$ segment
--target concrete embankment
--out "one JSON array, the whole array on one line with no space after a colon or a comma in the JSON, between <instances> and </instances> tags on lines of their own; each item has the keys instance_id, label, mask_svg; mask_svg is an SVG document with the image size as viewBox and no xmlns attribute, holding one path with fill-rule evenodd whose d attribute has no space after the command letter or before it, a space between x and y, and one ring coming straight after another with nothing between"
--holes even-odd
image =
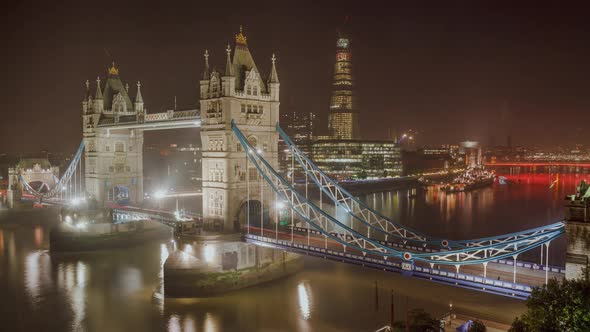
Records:
<instances>
[{"instance_id":1,"label":"concrete embankment","mask_svg":"<svg viewBox=\"0 0 590 332\"><path fill-rule=\"evenodd\" d=\"M102 223L85 225L82 229L66 224L61 224L53 228L50 232L50 250L54 252L77 252L129 247L147 242L153 240L172 236L172 229L155 221L147 220L143 220L122 224Z\"/></svg>"},{"instance_id":2,"label":"concrete embankment","mask_svg":"<svg viewBox=\"0 0 590 332\"><path fill-rule=\"evenodd\" d=\"M171 253L164 265L164 292L166 297L203 297L212 296L256 285L281 278L299 271L303 266L303 260L300 255L240 242L222 242L224 243L190 245Z\"/></svg>"}]
</instances>

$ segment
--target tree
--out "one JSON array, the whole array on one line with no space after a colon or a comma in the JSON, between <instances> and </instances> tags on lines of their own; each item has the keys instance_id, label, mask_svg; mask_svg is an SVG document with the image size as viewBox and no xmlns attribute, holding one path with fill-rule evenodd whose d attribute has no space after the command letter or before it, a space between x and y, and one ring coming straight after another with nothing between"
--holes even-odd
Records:
<instances>
[{"instance_id":1,"label":"tree","mask_svg":"<svg viewBox=\"0 0 590 332\"><path fill-rule=\"evenodd\" d=\"M554 279L550 280L546 286L534 288L526 303L528 311L513 322L512 327L510 331L515 332L544 331L549 332L556 331L569 331L573 332L580 331L590 331L590 283L586 277L582 279L564 280L560 282ZM583 275L586 275L586 268Z\"/></svg>"},{"instance_id":2,"label":"tree","mask_svg":"<svg viewBox=\"0 0 590 332\"><path fill-rule=\"evenodd\" d=\"M433 318L427 313L422 309L413 309L408 312L409 330L411 332L437 332L440 330L439 325L440 324L438 320ZM398 332L406 332L406 323L401 321L396 321L393 325L393 331Z\"/></svg>"},{"instance_id":3,"label":"tree","mask_svg":"<svg viewBox=\"0 0 590 332\"><path fill-rule=\"evenodd\" d=\"M482 321L478 320L475 320L469 329L468 332L486 332L487 330L486 326L485 325Z\"/></svg>"},{"instance_id":4,"label":"tree","mask_svg":"<svg viewBox=\"0 0 590 332\"><path fill-rule=\"evenodd\" d=\"M434 332L439 330L439 324L440 324L438 320L433 318L427 313L422 309L412 309L408 314L410 322L410 332Z\"/></svg>"}]
</instances>

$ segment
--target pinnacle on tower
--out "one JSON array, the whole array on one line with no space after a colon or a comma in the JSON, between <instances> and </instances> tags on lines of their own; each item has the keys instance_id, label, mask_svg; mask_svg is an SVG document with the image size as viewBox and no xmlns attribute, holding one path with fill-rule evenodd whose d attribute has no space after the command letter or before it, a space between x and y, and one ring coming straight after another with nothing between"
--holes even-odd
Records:
<instances>
[{"instance_id":1,"label":"pinnacle on tower","mask_svg":"<svg viewBox=\"0 0 590 332\"><path fill-rule=\"evenodd\" d=\"M233 76L233 66L231 62L231 49L229 43L228 44L226 48L227 57L226 60L225 75L223 76Z\"/></svg>"},{"instance_id":2,"label":"pinnacle on tower","mask_svg":"<svg viewBox=\"0 0 590 332\"><path fill-rule=\"evenodd\" d=\"M141 84L139 80L137 83L137 92L135 100L136 103L143 103L143 99L142 97L140 87L141 89Z\"/></svg>"},{"instance_id":3,"label":"pinnacle on tower","mask_svg":"<svg viewBox=\"0 0 590 332\"><path fill-rule=\"evenodd\" d=\"M236 44L240 45L247 46L247 39L243 32L242 26L240 26L240 30L238 34L236 34L235 38Z\"/></svg>"},{"instance_id":4,"label":"pinnacle on tower","mask_svg":"<svg viewBox=\"0 0 590 332\"><path fill-rule=\"evenodd\" d=\"M97 87L95 97L95 99L103 99L103 97L100 85L101 85L100 77L97 77Z\"/></svg>"},{"instance_id":5,"label":"pinnacle on tower","mask_svg":"<svg viewBox=\"0 0 590 332\"><path fill-rule=\"evenodd\" d=\"M269 83L279 83L278 75L276 69L275 63L276 61L276 57L274 53L273 54L271 58L272 64L271 74L269 78Z\"/></svg>"},{"instance_id":6,"label":"pinnacle on tower","mask_svg":"<svg viewBox=\"0 0 590 332\"><path fill-rule=\"evenodd\" d=\"M86 92L85 94L84 101L86 101L90 99L91 99L90 88L90 84L89 80L86 80L85 84L86 88Z\"/></svg>"},{"instance_id":7,"label":"pinnacle on tower","mask_svg":"<svg viewBox=\"0 0 590 332\"><path fill-rule=\"evenodd\" d=\"M115 67L115 62L113 61L111 66L108 70L109 77L110 76L114 76L118 75L119 69Z\"/></svg>"},{"instance_id":8,"label":"pinnacle on tower","mask_svg":"<svg viewBox=\"0 0 590 332\"><path fill-rule=\"evenodd\" d=\"M207 49L206 49L204 54L205 64L205 68L204 68L202 80L209 80L210 73L209 72L209 63L208 59L209 57L209 53Z\"/></svg>"}]
</instances>

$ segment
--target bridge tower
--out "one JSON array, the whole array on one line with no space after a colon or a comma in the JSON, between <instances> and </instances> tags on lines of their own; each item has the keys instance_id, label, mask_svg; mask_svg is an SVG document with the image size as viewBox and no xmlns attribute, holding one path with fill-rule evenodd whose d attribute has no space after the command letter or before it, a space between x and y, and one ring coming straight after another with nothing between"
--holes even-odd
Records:
<instances>
[{"instance_id":1,"label":"bridge tower","mask_svg":"<svg viewBox=\"0 0 590 332\"><path fill-rule=\"evenodd\" d=\"M98 77L94 97L90 90L90 83L86 81L86 94L82 102L83 132L83 137L85 145L84 157L85 169L85 189L89 198L94 198L100 203L107 201L139 203L143 200L143 131L133 128L132 124L143 122L145 112L139 83L138 81L135 100L132 104L129 94L129 85L124 85L119 76L119 71L114 62L108 70L108 75L104 83Z\"/></svg>"},{"instance_id":2,"label":"bridge tower","mask_svg":"<svg viewBox=\"0 0 590 332\"><path fill-rule=\"evenodd\" d=\"M565 225L567 241L566 266L566 279L581 277L582 268L587 266L590 260L590 186L582 180L574 195L567 195L565 207L566 218Z\"/></svg>"},{"instance_id":3,"label":"bridge tower","mask_svg":"<svg viewBox=\"0 0 590 332\"><path fill-rule=\"evenodd\" d=\"M241 215L245 208L252 209L254 201L263 202L264 215L274 214L274 193L267 187L261 191L261 180L254 166L248 162L245 152L231 130L231 120L235 122L253 145L275 169L278 165L278 135L274 127L279 120L279 81L275 65L275 58L273 54L270 73L265 80L255 63L247 45L247 40L240 27L240 32L236 35L232 59L232 51L229 44L226 49L225 71L221 73L214 69L210 70L209 61L209 52L205 51L205 66L200 84L201 136L203 156L202 160L203 182L203 217L207 224L223 225L223 232L234 232L239 230ZM252 205L247 204L248 191ZM260 208L260 202L256 206Z\"/></svg>"}]
</instances>

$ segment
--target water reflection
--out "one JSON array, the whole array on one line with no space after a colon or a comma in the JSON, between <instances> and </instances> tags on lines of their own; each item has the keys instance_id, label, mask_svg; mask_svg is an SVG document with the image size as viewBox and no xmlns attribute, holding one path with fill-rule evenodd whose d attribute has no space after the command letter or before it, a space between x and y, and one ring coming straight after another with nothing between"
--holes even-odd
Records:
<instances>
[{"instance_id":1,"label":"water reflection","mask_svg":"<svg viewBox=\"0 0 590 332\"><path fill-rule=\"evenodd\" d=\"M14 331L23 326L30 331L45 330L75 331L82 330L129 330L208 331L367 331L374 330L376 322L385 323L389 318L389 293L391 289L410 298L411 306L423 307L433 313L444 312L450 299L458 307L477 308L479 303L487 302L487 309L501 308L508 324L513 318L514 309L524 308L523 304L504 306L505 299L442 286L344 264L306 258L304 271L291 277L214 298L199 299L192 302L164 300L162 267L176 243L170 241L108 252L62 258L36 249L47 243L49 227L21 223L18 228L0 228L0 279L6 283L0 285L0 293L20 295L23 300L19 302L5 296L1 304L24 313L21 318L15 318L2 328ZM527 177L517 173L512 184L481 189L470 193L447 195L434 188L417 192L416 197L408 197L408 191L403 189L360 197L369 204L393 219L435 236L455 239L484 236L510 232L546 224L563 216L561 207L564 194L572 192L582 177L560 175L560 184L551 190L547 187L556 177L545 175ZM565 258L565 240L552 242L550 249L550 264L563 265ZM185 248L184 243L179 248L208 256L206 248L197 244ZM387 292L381 295L376 306L374 283L376 279ZM348 222L350 218L340 209L336 214ZM539 262L539 250L535 250L531 261ZM21 220L27 220L31 215L23 215Z\"/></svg>"},{"instance_id":2,"label":"water reflection","mask_svg":"<svg viewBox=\"0 0 590 332\"><path fill-rule=\"evenodd\" d=\"M209 312L208 311L205 315L204 326L204 331L207 332L213 332L218 331L218 324L214 316Z\"/></svg>"},{"instance_id":3,"label":"water reflection","mask_svg":"<svg viewBox=\"0 0 590 332\"><path fill-rule=\"evenodd\" d=\"M86 309L86 293L85 289L88 279L88 269L87 264L81 261L74 262L62 262L58 264L57 271L57 275L58 287L63 290L67 297L73 314L71 325L71 330L83 330L84 328L82 323L85 317Z\"/></svg>"},{"instance_id":4,"label":"water reflection","mask_svg":"<svg viewBox=\"0 0 590 332\"><path fill-rule=\"evenodd\" d=\"M33 231L35 244L38 249L41 249L43 245L43 238L44 234L43 229L40 225L36 225Z\"/></svg>"},{"instance_id":5,"label":"water reflection","mask_svg":"<svg viewBox=\"0 0 590 332\"><path fill-rule=\"evenodd\" d=\"M299 308L301 315L305 320L309 320L311 317L311 298L310 289L307 281L303 281L298 284L297 288Z\"/></svg>"},{"instance_id":6,"label":"water reflection","mask_svg":"<svg viewBox=\"0 0 590 332\"><path fill-rule=\"evenodd\" d=\"M3 229L0 229L0 257L4 255L4 233Z\"/></svg>"}]
</instances>

